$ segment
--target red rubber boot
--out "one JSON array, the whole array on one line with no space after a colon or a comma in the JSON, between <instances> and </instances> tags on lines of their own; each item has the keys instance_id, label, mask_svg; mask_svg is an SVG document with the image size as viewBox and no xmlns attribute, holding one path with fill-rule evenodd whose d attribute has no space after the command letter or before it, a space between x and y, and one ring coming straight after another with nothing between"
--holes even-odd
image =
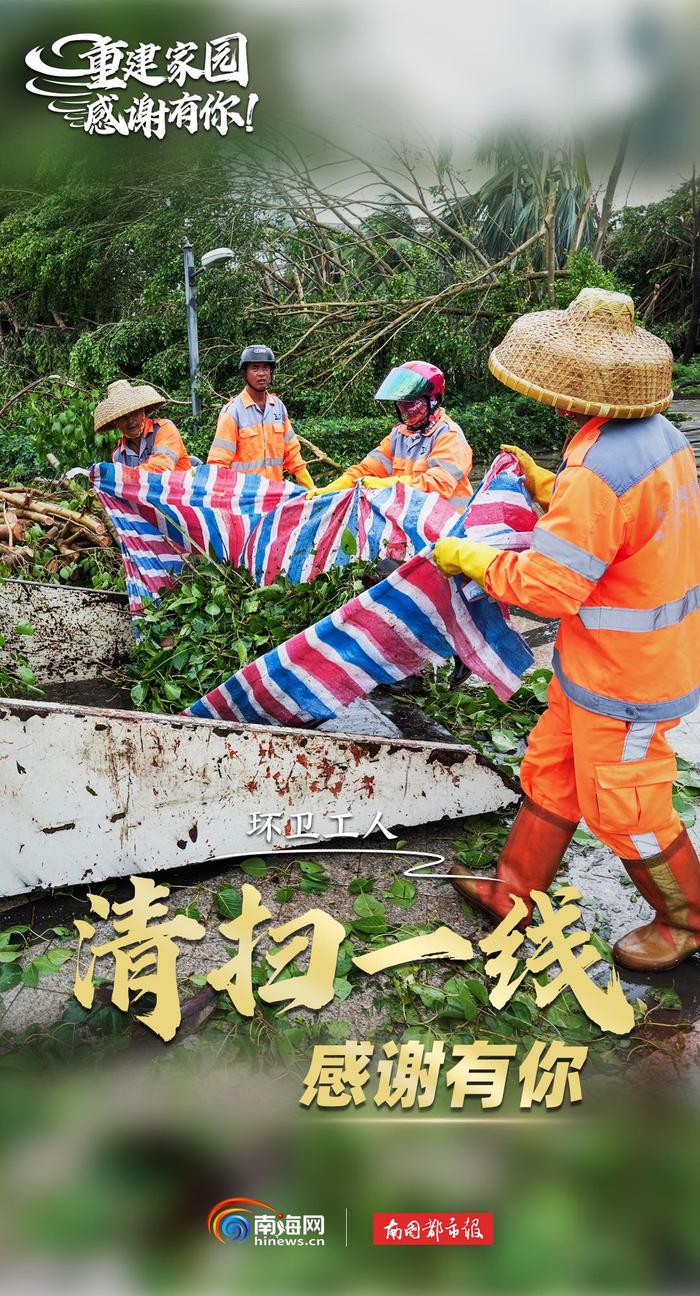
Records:
<instances>
[{"instance_id":1,"label":"red rubber boot","mask_svg":"<svg viewBox=\"0 0 700 1296\"><path fill-rule=\"evenodd\" d=\"M527 903L527 915L518 926L524 926L532 918L533 904L530 895L531 890L547 891L557 872L578 824L568 821L537 805L525 795L500 856L495 878L483 879L475 877L458 862L451 867L452 883L463 897L501 921L512 908L512 894L520 897Z\"/></svg>"}]
</instances>

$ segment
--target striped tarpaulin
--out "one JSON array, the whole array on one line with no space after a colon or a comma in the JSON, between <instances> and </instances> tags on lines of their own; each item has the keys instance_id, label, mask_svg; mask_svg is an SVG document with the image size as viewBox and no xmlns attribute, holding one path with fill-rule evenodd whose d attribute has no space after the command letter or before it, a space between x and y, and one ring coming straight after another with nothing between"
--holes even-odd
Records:
<instances>
[{"instance_id":1,"label":"striped tarpaulin","mask_svg":"<svg viewBox=\"0 0 700 1296\"><path fill-rule=\"evenodd\" d=\"M447 534L464 535L509 549L527 549L536 516L513 457L500 454L464 513L456 513L446 500L400 484L375 492L362 487L309 501L299 487L203 465L192 473L153 475L115 465L95 465L91 475L94 486L117 529L124 557L131 610L137 616L145 599L155 597L183 567L182 553L203 551L249 569L258 584L270 584L281 571L298 584L337 564L386 556L407 560L388 578L320 622L244 668L190 707L189 715L289 725L306 725L331 718L340 708L383 683L393 683L456 654L504 699L511 695L533 656L501 607L483 596L478 586L461 578L445 579L428 556L436 539Z\"/></svg>"},{"instance_id":2,"label":"striped tarpaulin","mask_svg":"<svg viewBox=\"0 0 700 1296\"><path fill-rule=\"evenodd\" d=\"M360 488L308 501L302 487L205 465L189 473L152 474L114 464L97 464L91 471L91 481L118 532L126 570L127 590L132 614L138 616L145 601L157 595L183 567L182 553L205 553L248 569L258 584L271 584L281 572L297 583L310 580L333 565L385 556L401 559L450 531L457 513L442 497L401 486L373 493Z\"/></svg>"}]
</instances>

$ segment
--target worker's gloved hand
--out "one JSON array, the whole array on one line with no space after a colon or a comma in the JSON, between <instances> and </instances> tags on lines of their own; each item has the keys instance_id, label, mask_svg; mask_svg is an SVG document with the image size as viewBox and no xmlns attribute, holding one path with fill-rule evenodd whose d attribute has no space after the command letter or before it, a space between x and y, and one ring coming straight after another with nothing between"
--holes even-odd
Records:
<instances>
[{"instance_id":1,"label":"worker's gloved hand","mask_svg":"<svg viewBox=\"0 0 700 1296\"><path fill-rule=\"evenodd\" d=\"M314 491L315 489L313 480L308 470L305 467L295 474L295 478L298 484L307 489L307 491Z\"/></svg>"},{"instance_id":2,"label":"worker's gloved hand","mask_svg":"<svg viewBox=\"0 0 700 1296\"><path fill-rule=\"evenodd\" d=\"M503 444L499 448L514 455L518 461L522 470L527 488L531 495L542 508L547 509L550 504L555 477L554 473L538 465L528 453L516 446Z\"/></svg>"},{"instance_id":3,"label":"worker's gloved hand","mask_svg":"<svg viewBox=\"0 0 700 1296\"><path fill-rule=\"evenodd\" d=\"M411 484L409 476L403 475L394 475L386 477L373 476L369 475L360 479L362 484L366 487L372 489L383 489L400 483L408 485Z\"/></svg>"},{"instance_id":4,"label":"worker's gloved hand","mask_svg":"<svg viewBox=\"0 0 700 1296\"><path fill-rule=\"evenodd\" d=\"M311 498L351 488L356 484L347 474L343 474L327 485L322 487L313 486L307 493L307 498Z\"/></svg>"},{"instance_id":5,"label":"worker's gloved hand","mask_svg":"<svg viewBox=\"0 0 700 1296\"><path fill-rule=\"evenodd\" d=\"M491 545L450 537L437 540L433 552L433 557L440 570L447 576L463 575L475 580L484 587L486 570L501 551Z\"/></svg>"}]
</instances>

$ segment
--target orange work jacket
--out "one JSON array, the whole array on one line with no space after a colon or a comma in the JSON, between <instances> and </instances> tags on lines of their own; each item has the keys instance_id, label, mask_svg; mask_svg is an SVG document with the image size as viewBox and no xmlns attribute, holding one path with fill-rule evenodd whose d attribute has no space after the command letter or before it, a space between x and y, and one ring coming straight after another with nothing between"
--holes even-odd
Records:
<instances>
[{"instance_id":1,"label":"orange work jacket","mask_svg":"<svg viewBox=\"0 0 700 1296\"><path fill-rule=\"evenodd\" d=\"M485 588L495 598L561 620L554 653L554 669L566 697L584 709L630 722L657 722L676 718L694 709L700 698L700 493L694 454L685 436L661 414L642 420L589 420L573 437L558 474L549 510L534 528L529 552L500 554L487 569Z\"/></svg>"},{"instance_id":2,"label":"orange work jacket","mask_svg":"<svg viewBox=\"0 0 700 1296\"><path fill-rule=\"evenodd\" d=\"M264 411L258 407L246 388L223 407L219 416L216 433L208 454L207 463L220 465L241 472L254 473L275 481L282 481L284 471L295 476L305 468L299 441L293 429L283 402L274 394L268 393Z\"/></svg>"},{"instance_id":3,"label":"orange work jacket","mask_svg":"<svg viewBox=\"0 0 700 1296\"><path fill-rule=\"evenodd\" d=\"M113 452L112 457L113 462L155 473L162 473L166 471L186 471L190 469L191 462L180 433L172 421L146 417L140 441L135 448L123 438Z\"/></svg>"},{"instance_id":4,"label":"orange work jacket","mask_svg":"<svg viewBox=\"0 0 700 1296\"><path fill-rule=\"evenodd\" d=\"M401 475L408 476L412 484L424 491L437 493L459 507L465 507L473 492L469 479L472 462L472 451L460 427L439 408L432 417L425 433L412 431L406 424L396 424L390 434L359 463L344 470L345 474L355 482L364 476L384 476Z\"/></svg>"}]
</instances>

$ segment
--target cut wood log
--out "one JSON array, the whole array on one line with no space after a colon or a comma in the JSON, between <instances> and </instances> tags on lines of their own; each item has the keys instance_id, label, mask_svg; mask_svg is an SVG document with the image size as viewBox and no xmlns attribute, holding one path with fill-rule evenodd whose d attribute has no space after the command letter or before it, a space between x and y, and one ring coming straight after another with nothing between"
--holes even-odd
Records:
<instances>
[{"instance_id":1,"label":"cut wood log","mask_svg":"<svg viewBox=\"0 0 700 1296\"><path fill-rule=\"evenodd\" d=\"M53 518L62 518L74 524L79 525L99 536L105 535L107 531L105 524L99 519L87 514L82 514L65 506L43 498L32 498L26 494L22 495L6 490L0 490L0 500L10 504L21 511L32 510L38 511Z\"/></svg>"}]
</instances>

